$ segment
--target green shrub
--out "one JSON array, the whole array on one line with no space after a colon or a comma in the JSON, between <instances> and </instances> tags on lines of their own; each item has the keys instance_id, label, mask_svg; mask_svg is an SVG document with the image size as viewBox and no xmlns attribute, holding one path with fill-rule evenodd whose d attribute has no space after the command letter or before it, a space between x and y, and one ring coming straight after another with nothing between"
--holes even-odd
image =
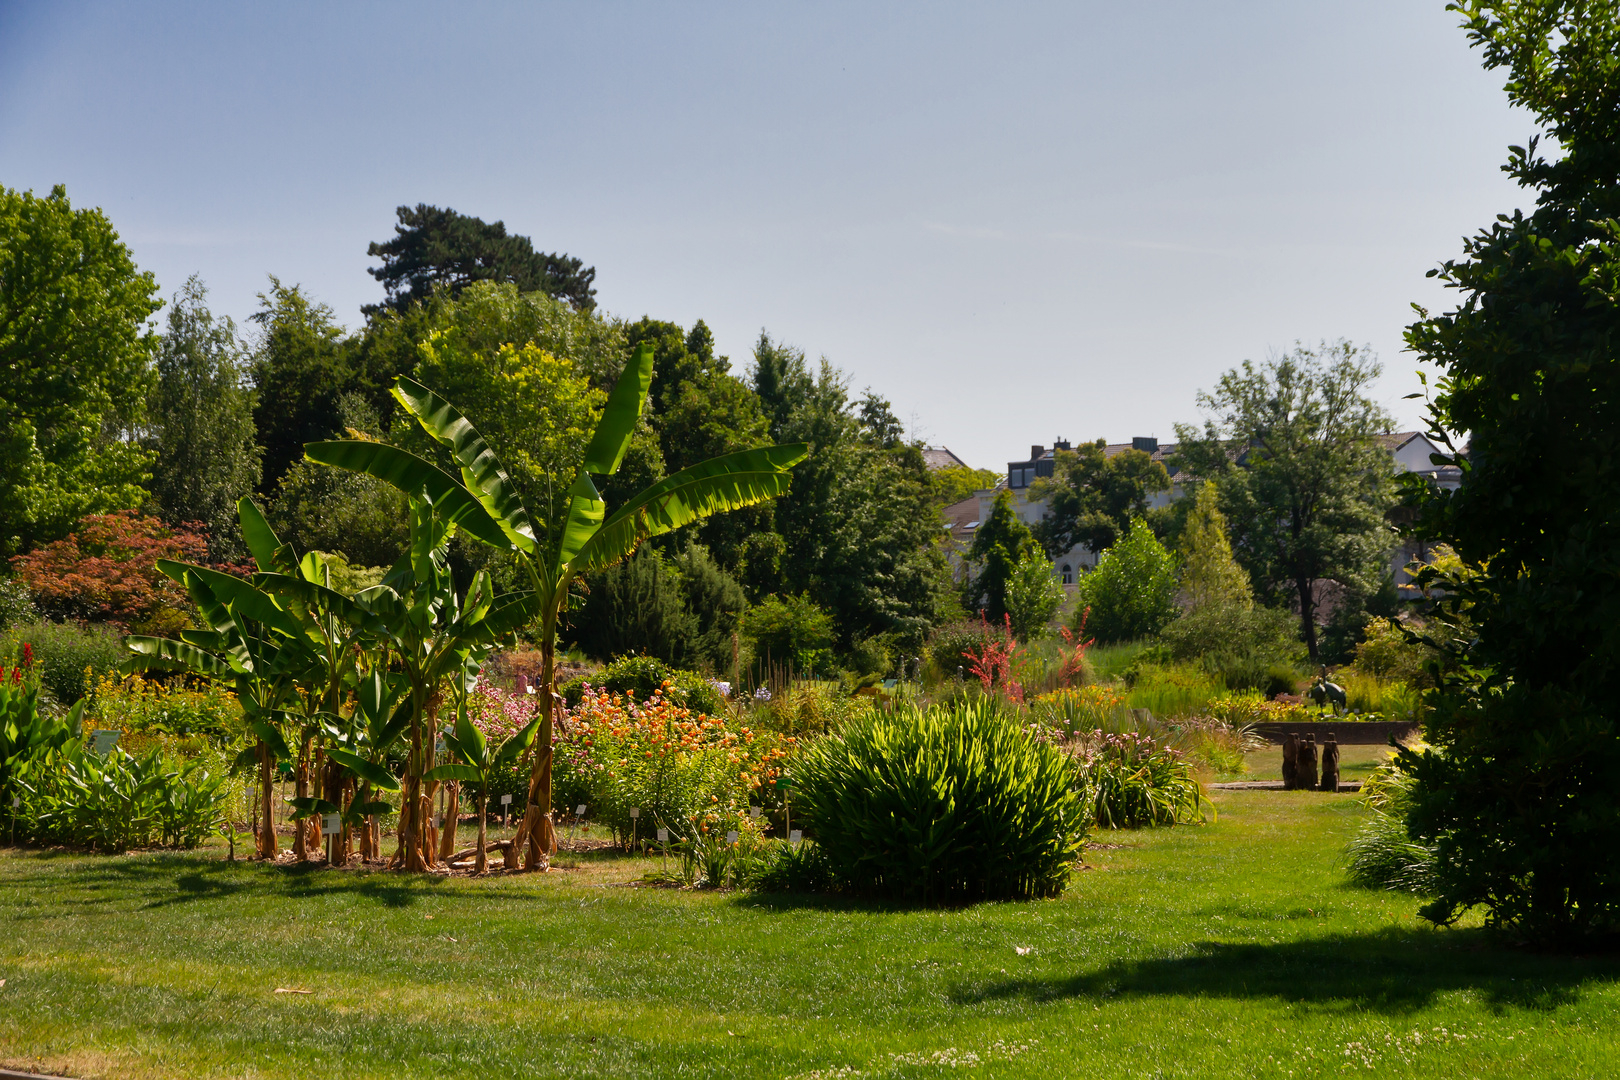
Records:
<instances>
[{"instance_id":1,"label":"green shrub","mask_svg":"<svg viewBox=\"0 0 1620 1080\"><path fill-rule=\"evenodd\" d=\"M834 626L832 618L805 595L790 595L773 595L743 614L740 633L748 641L756 663L767 667L788 665L795 675L834 674L833 653Z\"/></svg>"},{"instance_id":2,"label":"green shrub","mask_svg":"<svg viewBox=\"0 0 1620 1080\"><path fill-rule=\"evenodd\" d=\"M228 796L224 773L211 773L196 762L174 763L157 747L135 758L115 747L103 760L75 740L60 752L36 760L21 782L23 803L21 820L33 822L33 839L111 853L150 847L193 848L215 831Z\"/></svg>"},{"instance_id":3,"label":"green shrub","mask_svg":"<svg viewBox=\"0 0 1620 1080\"><path fill-rule=\"evenodd\" d=\"M34 610L31 593L24 582L17 580L0 580L0 631L29 620L34 616Z\"/></svg>"},{"instance_id":4,"label":"green shrub","mask_svg":"<svg viewBox=\"0 0 1620 1080\"><path fill-rule=\"evenodd\" d=\"M32 646L35 668L44 690L63 707L72 705L92 691L101 678L113 671L130 655L121 644L122 636L115 628L99 624L79 625L71 623L34 622L14 626L0 638L0 656L16 656L25 643Z\"/></svg>"},{"instance_id":5,"label":"green shrub","mask_svg":"<svg viewBox=\"0 0 1620 1080\"><path fill-rule=\"evenodd\" d=\"M1175 557L1155 538L1150 528L1140 519L1136 519L1125 536L1101 554L1095 569L1081 577L1076 619L1089 608L1085 632L1104 644L1155 635L1177 616L1176 592L1178 588Z\"/></svg>"},{"instance_id":6,"label":"green shrub","mask_svg":"<svg viewBox=\"0 0 1620 1080\"><path fill-rule=\"evenodd\" d=\"M1177 617L1160 632L1173 660L1184 662L1199 662L1232 689L1255 689L1270 695L1293 692L1297 676L1293 666L1302 653L1293 616L1284 611L1233 604L1209 604Z\"/></svg>"},{"instance_id":7,"label":"green shrub","mask_svg":"<svg viewBox=\"0 0 1620 1080\"><path fill-rule=\"evenodd\" d=\"M1227 695L1227 689L1220 679L1200 666L1188 664L1140 664L1135 670L1127 700L1130 709L1148 709L1155 717L1168 718L1209 714L1211 703Z\"/></svg>"},{"instance_id":8,"label":"green shrub","mask_svg":"<svg viewBox=\"0 0 1620 1080\"><path fill-rule=\"evenodd\" d=\"M1086 765L1086 778L1098 826L1116 829L1203 822L1214 810L1179 752L1142 733L1128 732L1101 735Z\"/></svg>"},{"instance_id":9,"label":"green shrub","mask_svg":"<svg viewBox=\"0 0 1620 1080\"><path fill-rule=\"evenodd\" d=\"M1438 659L1439 653L1431 647L1407 641L1405 632L1389 619L1375 619L1367 625L1365 638L1355 649L1354 668L1358 671L1387 680L1401 682L1426 689L1432 685L1432 678L1428 670L1429 665Z\"/></svg>"},{"instance_id":10,"label":"green shrub","mask_svg":"<svg viewBox=\"0 0 1620 1080\"><path fill-rule=\"evenodd\" d=\"M1091 818L1077 785L1079 777L1075 762L1058 748L1032 734L1017 717L990 700L953 709L907 707L870 713L850 723L841 733L813 743L795 769L795 807L807 830L814 833L836 885L857 894L933 904L990 899L1020 899L1060 894L1077 860Z\"/></svg>"},{"instance_id":11,"label":"green shrub","mask_svg":"<svg viewBox=\"0 0 1620 1080\"><path fill-rule=\"evenodd\" d=\"M937 629L929 640L925 652L938 680L961 678L969 680L973 679L971 668L976 653L991 636L987 623L981 620L950 623Z\"/></svg>"},{"instance_id":12,"label":"green shrub","mask_svg":"<svg viewBox=\"0 0 1620 1080\"><path fill-rule=\"evenodd\" d=\"M1411 838L1406 829L1406 817L1411 805L1412 779L1392 761L1376 768L1363 789L1363 800L1373 813L1347 846L1349 876L1354 883L1363 887L1432 895L1436 892L1436 849Z\"/></svg>"},{"instance_id":13,"label":"green shrub","mask_svg":"<svg viewBox=\"0 0 1620 1080\"><path fill-rule=\"evenodd\" d=\"M830 867L822 850L814 841L805 840L796 845L783 841L770 841L766 843L756 865L756 870L746 884L761 891L775 892L818 893L830 891L833 883Z\"/></svg>"}]
</instances>

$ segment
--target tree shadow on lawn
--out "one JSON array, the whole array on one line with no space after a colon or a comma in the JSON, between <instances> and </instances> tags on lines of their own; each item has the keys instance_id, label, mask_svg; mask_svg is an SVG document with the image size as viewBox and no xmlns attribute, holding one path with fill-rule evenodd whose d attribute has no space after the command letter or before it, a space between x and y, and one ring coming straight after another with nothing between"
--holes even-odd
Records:
<instances>
[{"instance_id":1,"label":"tree shadow on lawn","mask_svg":"<svg viewBox=\"0 0 1620 1080\"><path fill-rule=\"evenodd\" d=\"M1512 1007L1547 1010L1575 1002L1583 985L1620 981L1620 961L1615 958L1554 956L1506 948L1484 930L1441 930L1391 927L1374 933L1332 935L1285 943L1261 944L1203 941L1192 943L1188 955L1137 961L1117 961L1095 971L1067 976L1001 979L959 988L951 997L958 1005L1016 998L1042 1003L1069 998L1102 1001L1129 996L1263 998L1386 1014L1411 1013L1431 1005L1439 994L1461 990L1475 990L1494 1013Z\"/></svg>"},{"instance_id":2,"label":"tree shadow on lawn","mask_svg":"<svg viewBox=\"0 0 1620 1080\"><path fill-rule=\"evenodd\" d=\"M346 895L369 899L391 908L409 907L419 899L442 894L450 882L439 875L408 874L382 869L331 870L319 863L271 866L245 860L232 862L179 853L154 853L135 856L98 856L74 853L85 865L56 869L55 886L83 889L92 895L55 900L54 904L90 907L134 902L135 909L144 910L225 898L247 899L271 897L294 900ZM531 901L529 894L503 890L485 890L479 897Z\"/></svg>"}]
</instances>

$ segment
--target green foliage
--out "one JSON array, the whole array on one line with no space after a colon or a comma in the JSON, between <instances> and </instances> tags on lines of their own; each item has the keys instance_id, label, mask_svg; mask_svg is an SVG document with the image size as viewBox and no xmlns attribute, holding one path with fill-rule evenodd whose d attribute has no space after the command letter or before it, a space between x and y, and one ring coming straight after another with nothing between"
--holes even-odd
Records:
<instances>
[{"instance_id":1,"label":"green foliage","mask_svg":"<svg viewBox=\"0 0 1620 1080\"><path fill-rule=\"evenodd\" d=\"M1176 558L1160 543L1142 520L1138 518L1123 539L1101 555L1095 568L1083 576L1079 585L1080 598L1076 613L1088 612L1084 630L1101 643L1116 642L1150 636L1162 630L1176 615Z\"/></svg>"},{"instance_id":2,"label":"green foliage","mask_svg":"<svg viewBox=\"0 0 1620 1080\"><path fill-rule=\"evenodd\" d=\"M973 679L971 667L987 642L992 636L987 623L981 620L964 620L947 624L938 628L930 638L927 647L927 656L937 680L947 680L956 678Z\"/></svg>"},{"instance_id":3,"label":"green foliage","mask_svg":"<svg viewBox=\"0 0 1620 1080\"><path fill-rule=\"evenodd\" d=\"M36 764L48 758L76 737L83 709L76 709L66 721L52 717L40 708L37 675L31 669L14 667L10 671L0 662L0 822L21 817L13 811L12 800L22 793L21 783L29 778Z\"/></svg>"},{"instance_id":4,"label":"green foliage","mask_svg":"<svg viewBox=\"0 0 1620 1080\"><path fill-rule=\"evenodd\" d=\"M762 335L755 349L753 384L776 440L802 442L810 448L807 459L795 469L791 491L775 503L775 528L783 538L778 593L805 593L833 618L837 646L844 650L855 640L888 633L907 648L920 645L947 605L950 586L947 566L939 547L938 511L932 501L932 481L919 449L872 436L849 401L848 380L825 360L813 375L800 352Z\"/></svg>"},{"instance_id":5,"label":"green foliage","mask_svg":"<svg viewBox=\"0 0 1620 1080\"><path fill-rule=\"evenodd\" d=\"M1187 608L1194 611L1209 606L1251 608L1253 601L1248 575L1234 559L1227 532L1226 520L1218 505L1218 486L1213 480L1199 485L1192 509L1180 533L1180 583L1182 597Z\"/></svg>"},{"instance_id":6,"label":"green foliage","mask_svg":"<svg viewBox=\"0 0 1620 1080\"><path fill-rule=\"evenodd\" d=\"M1341 341L1314 349L1302 347L1258 366L1249 361L1222 376L1214 392L1199 394L1200 405L1217 415L1201 429L1178 424L1180 465L1206 480L1217 481L1237 560L1246 569L1258 598L1268 606L1298 606L1303 638L1313 663L1320 658L1316 613L1321 599L1319 582L1326 578L1362 596L1373 594L1384 577L1392 543L1384 515L1392 504L1393 463L1377 436L1389 430L1389 416L1367 395L1382 369L1370 352Z\"/></svg>"},{"instance_id":7,"label":"green foliage","mask_svg":"<svg viewBox=\"0 0 1620 1080\"><path fill-rule=\"evenodd\" d=\"M1008 591L1020 564L1039 551L1034 536L1014 511L1010 493L1003 491L995 497L990 515L977 528L966 559L974 569L965 589L964 601L967 607L993 622L1000 623L1008 612Z\"/></svg>"},{"instance_id":8,"label":"green foliage","mask_svg":"<svg viewBox=\"0 0 1620 1080\"><path fill-rule=\"evenodd\" d=\"M0 186L0 369L6 374L0 381L0 558L64 536L83 516L140 506L151 453L123 437L140 421L157 338L145 322L161 305L152 274L138 271L127 249L101 210L74 210L60 184L44 198Z\"/></svg>"},{"instance_id":9,"label":"green foliage","mask_svg":"<svg viewBox=\"0 0 1620 1080\"><path fill-rule=\"evenodd\" d=\"M747 640L756 664L789 665L796 674L808 675L832 673L833 619L806 595L790 595L770 596L743 614L740 625L742 635Z\"/></svg>"},{"instance_id":10,"label":"green foliage","mask_svg":"<svg viewBox=\"0 0 1620 1080\"><path fill-rule=\"evenodd\" d=\"M1417 633L1421 628L1407 625L1390 619L1378 619L1369 624L1363 641L1356 646L1354 664L1356 670L1382 679L1401 682L1420 687L1432 686L1429 666L1441 660L1439 650L1408 637L1408 632Z\"/></svg>"},{"instance_id":11,"label":"green foliage","mask_svg":"<svg viewBox=\"0 0 1620 1080\"><path fill-rule=\"evenodd\" d=\"M688 544L673 560L680 574L681 588L686 610L693 622L693 631L684 652L685 662L715 672L730 673L742 613L748 605L741 585L712 558L706 548L699 544Z\"/></svg>"},{"instance_id":12,"label":"green foliage","mask_svg":"<svg viewBox=\"0 0 1620 1080\"><path fill-rule=\"evenodd\" d=\"M309 462L299 462L286 473L265 513L278 533L301 550L333 552L343 556L345 563L366 566L391 566L408 547L407 497L387 483L364 474L339 471Z\"/></svg>"},{"instance_id":13,"label":"green foliage","mask_svg":"<svg viewBox=\"0 0 1620 1080\"><path fill-rule=\"evenodd\" d=\"M1208 714L1212 702L1226 695L1227 689L1219 677L1200 665L1176 664L1162 665L1139 660L1129 675L1128 706L1133 709L1147 709L1154 717L1173 718Z\"/></svg>"},{"instance_id":14,"label":"green foliage","mask_svg":"<svg viewBox=\"0 0 1620 1080\"><path fill-rule=\"evenodd\" d=\"M23 780L22 820L33 823L32 840L113 853L152 847L191 849L216 832L228 794L224 774L211 774L195 762L172 762L156 747L135 758L116 747L103 759L73 741L61 751L36 761Z\"/></svg>"},{"instance_id":15,"label":"green foliage","mask_svg":"<svg viewBox=\"0 0 1620 1080\"><path fill-rule=\"evenodd\" d=\"M1066 593L1054 573L1050 562L1039 551L1026 551L1015 566L1007 583L1005 600L1014 635L1022 643L1045 636L1049 629L1048 625L1066 598Z\"/></svg>"},{"instance_id":16,"label":"green foliage","mask_svg":"<svg viewBox=\"0 0 1620 1080\"><path fill-rule=\"evenodd\" d=\"M857 894L933 904L1053 896L1062 892L1078 859L1089 821L1074 762L1060 750L1030 734L1017 717L988 701L955 709L910 707L869 713L834 735L812 744L795 767L795 808L819 844L837 886Z\"/></svg>"},{"instance_id":17,"label":"green foliage","mask_svg":"<svg viewBox=\"0 0 1620 1080\"><path fill-rule=\"evenodd\" d=\"M169 685L148 681L139 675L119 680L108 674L95 685L88 714L96 727L132 733L205 738L220 746L246 736L246 726L242 710L234 694L215 682L206 682L194 689L177 680Z\"/></svg>"},{"instance_id":18,"label":"green foliage","mask_svg":"<svg viewBox=\"0 0 1620 1080\"><path fill-rule=\"evenodd\" d=\"M824 893L833 890L833 879L830 867L821 847L812 840L804 840L796 845L780 840L769 842L764 846L757 864L757 868L747 883L758 890L766 892L808 893Z\"/></svg>"},{"instance_id":19,"label":"green foliage","mask_svg":"<svg viewBox=\"0 0 1620 1080\"><path fill-rule=\"evenodd\" d=\"M385 287L389 298L382 304L362 308L369 315L386 308L401 309L441 292L455 295L476 281L511 283L519 292L539 292L585 311L595 307L594 268L585 267L580 259L561 254L536 252L530 238L507 233L503 222L488 223L448 208L420 204L396 207L395 237L383 243L369 243L367 254L381 259L383 265L367 271Z\"/></svg>"},{"instance_id":20,"label":"green foliage","mask_svg":"<svg viewBox=\"0 0 1620 1080\"><path fill-rule=\"evenodd\" d=\"M1099 439L1094 443L1084 443L1073 450L1056 450L1053 477L1036 481L1029 491L1030 500L1047 502L1047 515L1035 526L1035 536L1054 560L1081 544L1098 553L1112 546L1128 529L1133 520L1146 516L1149 496L1170 490L1170 480L1165 466L1140 449L1128 449L1110 457L1105 454L1106 440Z\"/></svg>"},{"instance_id":21,"label":"green foliage","mask_svg":"<svg viewBox=\"0 0 1620 1080\"><path fill-rule=\"evenodd\" d=\"M686 607L680 571L652 547L643 547L630 559L587 577L588 596L571 617L566 639L594 660L603 661L619 655L644 653L671 665L687 660L688 647L698 630L697 623Z\"/></svg>"},{"instance_id":22,"label":"green foliage","mask_svg":"<svg viewBox=\"0 0 1620 1080\"><path fill-rule=\"evenodd\" d=\"M73 623L32 622L14 625L0 637L0 656L9 657L19 655L24 644L32 645L36 673L43 688L62 707L74 704L91 692L100 680L115 671L128 654L121 644L122 635L112 627L95 624L81 626Z\"/></svg>"},{"instance_id":23,"label":"green foliage","mask_svg":"<svg viewBox=\"0 0 1620 1080\"><path fill-rule=\"evenodd\" d=\"M1186 612L1165 626L1160 635L1174 661L1200 663L1231 689L1260 689L1268 694L1292 693L1302 649L1295 635L1296 625L1291 612L1229 603L1209 603Z\"/></svg>"},{"instance_id":24,"label":"green foliage","mask_svg":"<svg viewBox=\"0 0 1620 1080\"><path fill-rule=\"evenodd\" d=\"M1405 822L1412 805L1414 781L1397 763L1387 762L1376 769L1363 786L1362 797L1372 814L1346 847L1349 877L1355 884L1368 888L1407 892L1432 897L1437 889L1435 846L1411 839Z\"/></svg>"},{"instance_id":25,"label":"green foliage","mask_svg":"<svg viewBox=\"0 0 1620 1080\"><path fill-rule=\"evenodd\" d=\"M211 561L238 561L246 554L236 524L236 500L252 492L258 483L260 451L255 442L252 395L246 383L248 365L245 349L230 318L216 320L206 307L207 289L194 275L174 298L157 355L157 384L146 405L151 434L143 441L155 454L148 488L162 518L171 524L199 522L206 526Z\"/></svg>"},{"instance_id":26,"label":"green foliage","mask_svg":"<svg viewBox=\"0 0 1620 1080\"><path fill-rule=\"evenodd\" d=\"M4 631L32 617L34 613L32 595L25 582L18 580L0 580L0 631Z\"/></svg>"},{"instance_id":27,"label":"green foliage","mask_svg":"<svg viewBox=\"0 0 1620 1080\"><path fill-rule=\"evenodd\" d=\"M1620 491L1611 463L1620 449L1620 366L1613 361L1620 336L1620 155L1620 14L1612 2L1572 4L1563 0L1466 0L1453 6L1489 69L1506 69L1508 100L1534 115L1552 149L1541 154L1538 137L1511 150L1505 171L1536 199L1533 211L1502 216L1464 243L1464 257L1430 272L1461 294L1456 309L1434 316L1424 310L1406 334L1411 349L1442 372L1429 416L1433 430L1469 433L1460 488L1427 500L1420 531L1426 539L1448 541L1470 574L1422 580L1448 589L1430 626L1430 637L1456 643L1426 731L1434 750L1401 760L1418 782L1408 823L1413 837L1438 849L1437 900L1425 914L1447 922L1472 905L1484 906L1489 922L1530 941L1570 946L1620 935L1620 878L1611 871L1620 838L1620 733L1620 660L1613 633L1620 596L1620 520L1610 511ZM1465 618L1474 633L1456 633Z\"/></svg>"},{"instance_id":28,"label":"green foliage","mask_svg":"<svg viewBox=\"0 0 1620 1080\"><path fill-rule=\"evenodd\" d=\"M1085 776L1098 826L1115 829L1202 823L1213 816L1213 809L1180 753L1147 735L1130 732L1102 735L1086 764Z\"/></svg>"},{"instance_id":29,"label":"green foliage","mask_svg":"<svg viewBox=\"0 0 1620 1080\"><path fill-rule=\"evenodd\" d=\"M938 507L949 506L968 498L981 490L993 488L999 478L999 474L990 469L975 469L964 466L949 466L933 470L930 474L933 500Z\"/></svg>"}]
</instances>

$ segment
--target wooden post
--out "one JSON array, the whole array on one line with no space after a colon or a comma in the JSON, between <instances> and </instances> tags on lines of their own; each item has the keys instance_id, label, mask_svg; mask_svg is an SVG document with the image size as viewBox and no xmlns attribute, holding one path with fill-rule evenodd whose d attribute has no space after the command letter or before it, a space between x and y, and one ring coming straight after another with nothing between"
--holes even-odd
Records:
<instances>
[{"instance_id":1,"label":"wooden post","mask_svg":"<svg viewBox=\"0 0 1620 1080\"><path fill-rule=\"evenodd\" d=\"M1300 748L1297 764L1298 789L1313 790L1317 787L1318 775L1318 758L1314 734L1307 734Z\"/></svg>"},{"instance_id":2,"label":"wooden post","mask_svg":"<svg viewBox=\"0 0 1620 1080\"><path fill-rule=\"evenodd\" d=\"M1299 748L1299 738L1294 732L1284 733L1282 749L1282 775L1284 790L1293 790L1297 788L1297 764Z\"/></svg>"},{"instance_id":3,"label":"wooden post","mask_svg":"<svg viewBox=\"0 0 1620 1080\"><path fill-rule=\"evenodd\" d=\"M1321 790L1327 792L1337 792L1339 780L1339 749L1334 732L1330 731L1325 736L1321 754Z\"/></svg>"}]
</instances>

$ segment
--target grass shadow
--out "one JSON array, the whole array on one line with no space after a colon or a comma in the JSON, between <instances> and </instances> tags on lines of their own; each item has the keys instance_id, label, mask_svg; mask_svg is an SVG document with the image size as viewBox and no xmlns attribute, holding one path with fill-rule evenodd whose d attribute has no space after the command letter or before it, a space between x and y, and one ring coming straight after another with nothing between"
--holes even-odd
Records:
<instances>
[{"instance_id":1,"label":"grass shadow","mask_svg":"<svg viewBox=\"0 0 1620 1080\"><path fill-rule=\"evenodd\" d=\"M1494 1012L1509 1008L1550 1009L1576 1001L1583 984L1620 981L1620 959L1556 956L1502 948L1483 930L1388 929L1375 933L1333 935L1277 944L1194 942L1185 954L1138 961L1117 961L1091 972L1041 977L1016 977L957 987L951 999L962 1005L1017 999L1039 1003L1067 999L1102 1001L1124 997L1198 997L1277 1000L1389 1014L1412 1013L1428 1006L1442 993L1471 990Z\"/></svg>"}]
</instances>

